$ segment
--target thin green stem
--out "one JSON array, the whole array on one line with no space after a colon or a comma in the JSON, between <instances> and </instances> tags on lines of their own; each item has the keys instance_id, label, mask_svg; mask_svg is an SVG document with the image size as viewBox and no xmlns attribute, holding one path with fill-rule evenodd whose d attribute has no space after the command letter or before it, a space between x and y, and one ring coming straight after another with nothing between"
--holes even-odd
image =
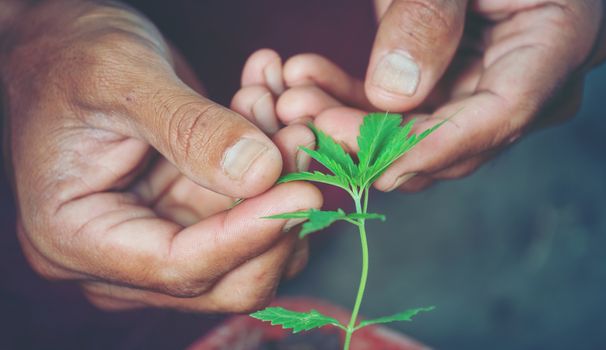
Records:
<instances>
[{"instance_id":1,"label":"thin green stem","mask_svg":"<svg viewBox=\"0 0 606 350\"><path fill-rule=\"evenodd\" d=\"M359 219L359 225L358 225L360 237L362 253L362 269L358 291L351 317L346 332L345 342L343 349L347 350L349 349L352 335L355 330L357 318L363 298L368 276L369 259L368 254L368 246L365 227L365 219ZM354 198L356 206L356 211L359 213L366 213L366 209L368 193L367 189L364 190L364 208L362 205L360 196Z\"/></svg>"},{"instance_id":2,"label":"thin green stem","mask_svg":"<svg viewBox=\"0 0 606 350\"><path fill-rule=\"evenodd\" d=\"M363 212L366 213L367 213L368 206L369 188L370 187L364 187L364 196L363 201L364 199L363 206Z\"/></svg>"}]
</instances>

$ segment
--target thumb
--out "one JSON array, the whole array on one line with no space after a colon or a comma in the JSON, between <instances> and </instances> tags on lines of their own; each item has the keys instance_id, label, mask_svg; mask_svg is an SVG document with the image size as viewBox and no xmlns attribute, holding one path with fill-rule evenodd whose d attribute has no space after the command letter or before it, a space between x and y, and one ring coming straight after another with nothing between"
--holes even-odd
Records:
<instances>
[{"instance_id":1,"label":"thumb","mask_svg":"<svg viewBox=\"0 0 606 350\"><path fill-rule=\"evenodd\" d=\"M238 198L250 197L263 192L274 184L282 170L282 159L278 149L261 131L239 114L221 106L198 94L183 83L176 76L162 77L154 79L143 87L142 98L130 98L129 114L134 120L135 132L155 148L186 176L203 187L219 193Z\"/></svg>"},{"instance_id":2,"label":"thumb","mask_svg":"<svg viewBox=\"0 0 606 350\"><path fill-rule=\"evenodd\" d=\"M373 105L381 109L392 111L401 111L413 109L424 100L447 68L458 46L463 31L467 0L394 0L390 5L381 19L371 56L365 83L366 94Z\"/></svg>"}]
</instances>

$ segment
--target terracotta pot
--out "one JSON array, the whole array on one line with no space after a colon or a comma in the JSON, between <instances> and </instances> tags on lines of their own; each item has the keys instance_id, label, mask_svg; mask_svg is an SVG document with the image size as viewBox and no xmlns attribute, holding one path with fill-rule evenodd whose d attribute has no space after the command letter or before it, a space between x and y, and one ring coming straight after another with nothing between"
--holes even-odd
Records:
<instances>
[{"instance_id":1,"label":"terracotta pot","mask_svg":"<svg viewBox=\"0 0 606 350\"><path fill-rule=\"evenodd\" d=\"M340 349L344 340L344 332L334 327L327 326L311 332L303 332L293 336L291 332L283 329L278 326L272 326L268 323L259 321L245 315L240 315L232 317L190 346L188 350L246 350L269 349L295 349L299 350L316 349ZM382 326L368 326L354 333L350 350L420 350L429 348L401 334ZM280 306L297 311L303 312L315 309L338 320L345 325L349 319L349 311L322 301L309 298L283 298L275 301L272 305Z\"/></svg>"}]
</instances>

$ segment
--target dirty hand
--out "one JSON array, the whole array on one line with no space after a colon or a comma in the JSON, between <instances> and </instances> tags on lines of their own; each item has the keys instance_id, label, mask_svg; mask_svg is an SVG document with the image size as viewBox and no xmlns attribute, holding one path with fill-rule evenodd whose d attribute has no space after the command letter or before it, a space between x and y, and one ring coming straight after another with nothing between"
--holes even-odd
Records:
<instances>
[{"instance_id":1,"label":"dirty hand","mask_svg":"<svg viewBox=\"0 0 606 350\"><path fill-rule=\"evenodd\" d=\"M284 128L274 138L277 145L243 117L201 96L198 83L183 63L173 56L154 26L130 9L84 2L45 2L26 11L4 38L0 65L8 134L6 150L18 207L18 235L26 256L33 268L45 278L78 281L93 304L110 309L155 306L206 312L241 312L259 308L269 301L282 274L292 274L302 267L305 256L296 251L297 236L282 233L293 224L260 217L321 206L322 197L313 186L299 182L271 187L282 171L283 161L292 165L297 146L308 141L298 128ZM235 197L248 199L229 210Z\"/></svg>"},{"instance_id":2,"label":"dirty hand","mask_svg":"<svg viewBox=\"0 0 606 350\"><path fill-rule=\"evenodd\" d=\"M598 0L576 1L425 0L421 1L395 0L380 1L376 2L379 26L365 81L357 80L323 57L307 54L292 57L284 64L283 77L287 89L276 101L275 115L286 125L313 117L317 126L341 141L353 151L357 150L356 137L362 116L368 111L404 112L407 117L417 119L416 131L426 129L445 118L453 118L385 172L375 185L378 189L386 191L397 189L416 191L425 188L437 180L457 178L467 175L508 145L533 128L561 121L574 115L580 103L584 78L588 70L606 57L606 40L603 33L604 3ZM259 52L249 59L260 62L265 54Z\"/></svg>"}]
</instances>

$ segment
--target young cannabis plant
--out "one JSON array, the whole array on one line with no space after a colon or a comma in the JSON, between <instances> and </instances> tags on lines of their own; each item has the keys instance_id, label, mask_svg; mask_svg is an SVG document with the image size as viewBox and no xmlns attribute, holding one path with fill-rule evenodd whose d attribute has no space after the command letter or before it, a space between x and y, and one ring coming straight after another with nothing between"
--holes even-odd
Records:
<instances>
[{"instance_id":1,"label":"young cannabis plant","mask_svg":"<svg viewBox=\"0 0 606 350\"><path fill-rule=\"evenodd\" d=\"M328 184L345 190L351 197L355 204L356 213L346 213L340 209L336 211L324 211L315 209L281 214L268 217L270 219L283 219L302 218L307 219L298 235L302 237L325 228L337 221L342 220L358 227L362 251L362 271L357 296L349 323L344 325L334 318L322 314L315 310L307 312L297 312L278 307L270 307L251 314L254 318L290 329L295 333L329 325L336 326L346 332L343 350L348 350L354 332L366 326L401 321L411 321L412 317L421 312L431 311L434 307L417 308L381 318L366 320L356 323L358 314L364 294L368 275L369 257L365 221L371 219L386 220L383 214L368 213L368 200L370 187L384 172L389 166L444 123L444 121L418 135L411 133L414 120L401 127L402 117L397 114L372 113L364 117L357 140L359 148L357 155L357 162L337 143L330 137L311 125L317 139L317 150L300 148L332 173L328 174L317 171L292 173L286 175L279 179L278 183L303 180Z\"/></svg>"}]
</instances>

